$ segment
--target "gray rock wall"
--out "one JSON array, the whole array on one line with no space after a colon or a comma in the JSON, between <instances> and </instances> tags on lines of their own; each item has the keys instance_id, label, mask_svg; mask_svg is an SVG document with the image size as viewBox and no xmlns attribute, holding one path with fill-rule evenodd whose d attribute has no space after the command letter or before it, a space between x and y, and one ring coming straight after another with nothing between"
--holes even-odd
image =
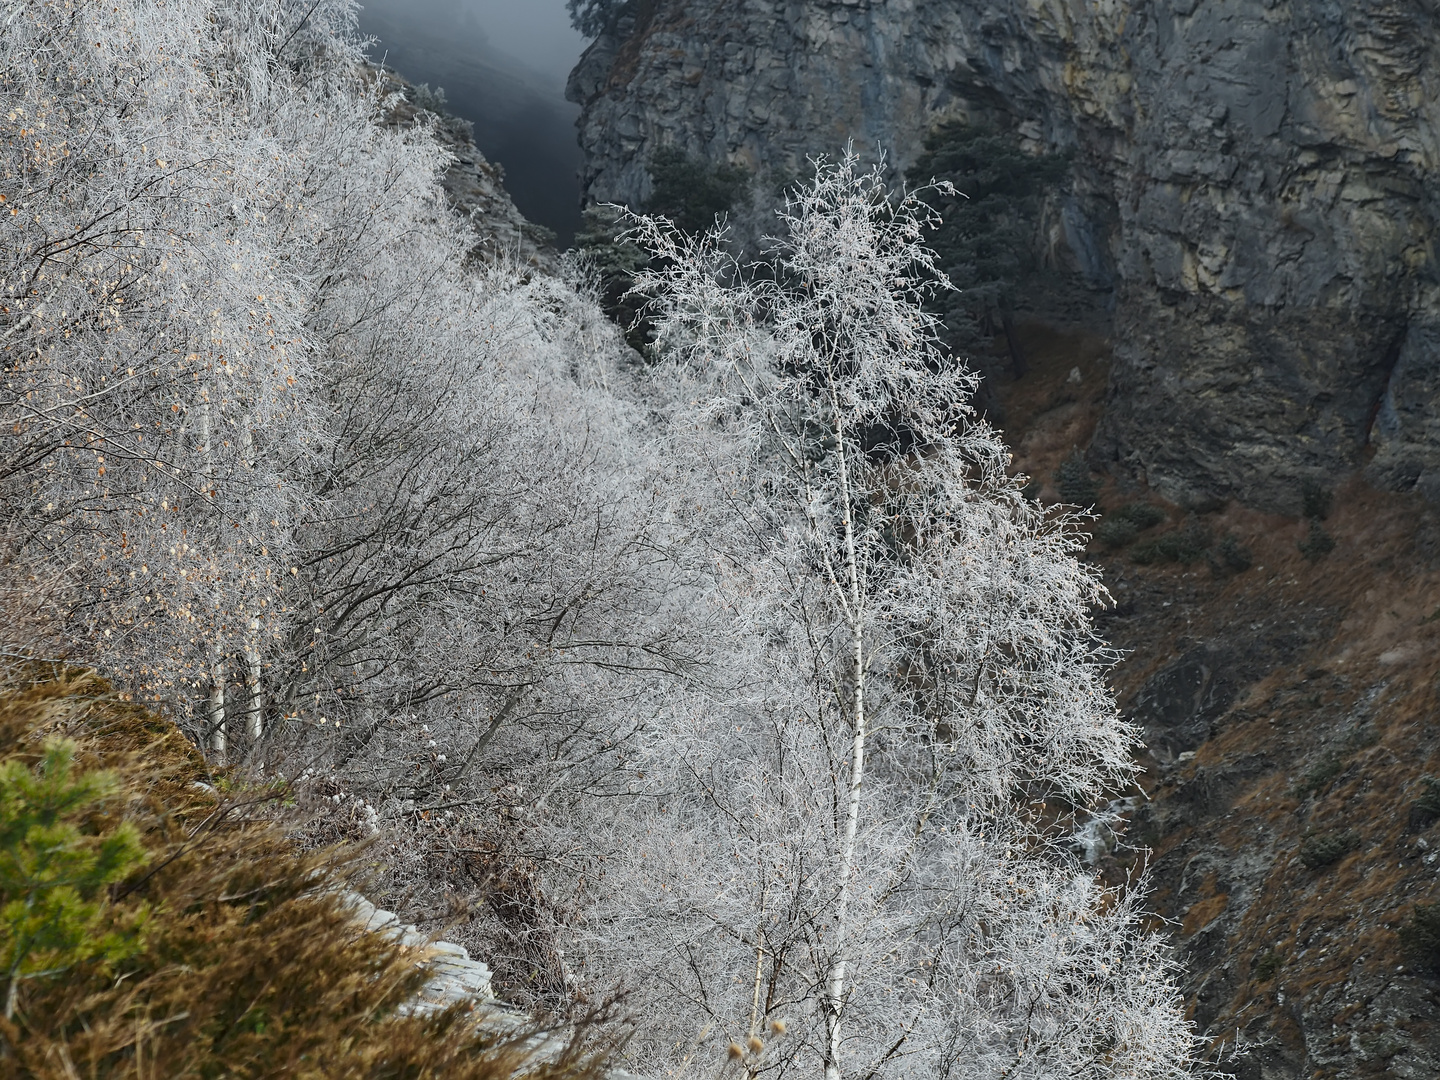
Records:
<instances>
[{"instance_id":1,"label":"gray rock wall","mask_svg":"<svg viewBox=\"0 0 1440 1080\"><path fill-rule=\"evenodd\" d=\"M1440 497L1440 298L1435 247L1440 209L1440 2L1430 0L633 0L614 30L590 48L571 78L570 95L582 104L581 135L590 198L639 203L649 194L645 162L662 145L782 175L803 172L807 154L836 151L851 137L861 148L880 147L903 169L936 121L959 116L1008 124L1034 147L1074 150L1076 179L1039 238L1052 253L1113 294L1117 364L1094 456L1182 502L1232 497L1294 511L1304 479L1327 481L1362 465L1381 486Z\"/></svg>"}]
</instances>

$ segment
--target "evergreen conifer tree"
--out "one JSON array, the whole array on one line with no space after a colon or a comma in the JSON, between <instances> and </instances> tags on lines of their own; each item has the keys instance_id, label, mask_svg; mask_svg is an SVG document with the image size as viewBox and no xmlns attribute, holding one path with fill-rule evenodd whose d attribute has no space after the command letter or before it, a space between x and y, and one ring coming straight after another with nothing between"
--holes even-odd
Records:
<instances>
[{"instance_id":1,"label":"evergreen conifer tree","mask_svg":"<svg viewBox=\"0 0 1440 1080\"><path fill-rule=\"evenodd\" d=\"M5 1017L13 1016L18 989L23 980L55 975L91 958L119 959L138 950L143 919L121 926L106 926L106 889L144 863L145 855L135 826L125 822L112 829L96 832L85 825L119 791L116 776L105 771L76 772L74 743L56 739L47 744L41 762L33 769L14 759L0 765L0 960L7 983Z\"/></svg>"},{"instance_id":2,"label":"evergreen conifer tree","mask_svg":"<svg viewBox=\"0 0 1440 1080\"><path fill-rule=\"evenodd\" d=\"M940 215L931 242L939 257L939 265L959 290L944 296L941 310L949 329L951 346L968 354L983 353L997 328L1004 333L1015 377L1024 375L1027 363L1015 332L1013 314L1018 292L1038 268L1035 256L1035 230L1042 198L1066 175L1070 162L1065 155L1051 154L1036 156L1022 152L1014 136L957 122L942 124L925 139L924 151L907 173L912 181L923 183L934 180L953 185L953 192L933 187L926 196Z\"/></svg>"}]
</instances>

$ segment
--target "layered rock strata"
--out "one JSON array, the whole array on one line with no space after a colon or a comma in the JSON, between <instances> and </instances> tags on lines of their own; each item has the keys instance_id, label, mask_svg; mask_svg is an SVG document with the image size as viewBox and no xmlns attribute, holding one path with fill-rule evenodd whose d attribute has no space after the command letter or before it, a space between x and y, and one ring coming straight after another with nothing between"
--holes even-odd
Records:
<instances>
[{"instance_id":1,"label":"layered rock strata","mask_svg":"<svg viewBox=\"0 0 1440 1080\"><path fill-rule=\"evenodd\" d=\"M1073 184L1053 201L1037 240L1050 260L1074 269L1113 302L1117 364L1093 456L1178 501L1197 505L1228 498L1294 511L1305 481L1328 482L1361 466L1378 486L1440 498L1440 293L1435 248L1440 211L1440 6L1422 0L868 0L632 0L573 73L568 93L585 108L581 120L588 197L639 204L647 197L649 156L665 145L780 176L803 172L807 154L836 152L848 140L885 150L896 167L908 166L934 123L957 116L1008 127L1034 149L1070 150L1075 162Z\"/></svg>"}]
</instances>

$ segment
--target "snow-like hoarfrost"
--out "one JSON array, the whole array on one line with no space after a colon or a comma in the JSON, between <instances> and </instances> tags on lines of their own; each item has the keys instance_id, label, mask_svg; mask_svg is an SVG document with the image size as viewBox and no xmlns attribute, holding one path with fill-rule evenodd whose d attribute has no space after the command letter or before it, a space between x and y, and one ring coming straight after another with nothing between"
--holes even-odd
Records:
<instances>
[{"instance_id":1,"label":"snow-like hoarfrost","mask_svg":"<svg viewBox=\"0 0 1440 1080\"><path fill-rule=\"evenodd\" d=\"M937 279L922 243L923 211L847 159L821 168L790 209L769 271L734 266L715 237L688 240L652 221L637 226L660 258L647 279L661 334L653 364L629 354L577 278L517 264L449 212L437 180L446 158L424 123L397 128L361 59L349 0L116 0L102 5L0 0L0 334L4 444L0 475L8 648L57 650L105 668L128 693L161 704L213 755L289 777L315 840L375 837L391 895L462 919L508 992L555 1010L624 990L637 1016L628 1055L648 1073L809 1070L833 1077L1158 1078L1184 1074L1196 1051L1162 940L1143 931L1139 892L1104 889L1047 824L1045 804L1095 805L1131 775L1131 731L1117 716L1088 612L1104 590L1077 558L1076 526L1024 500L1000 439L966 410L974 378L938 351L922 295Z\"/></svg>"}]
</instances>

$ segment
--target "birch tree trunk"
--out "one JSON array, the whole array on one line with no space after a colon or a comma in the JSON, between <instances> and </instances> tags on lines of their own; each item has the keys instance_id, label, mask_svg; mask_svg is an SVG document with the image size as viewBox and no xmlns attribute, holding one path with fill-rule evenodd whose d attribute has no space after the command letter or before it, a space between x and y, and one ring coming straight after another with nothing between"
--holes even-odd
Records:
<instances>
[{"instance_id":1,"label":"birch tree trunk","mask_svg":"<svg viewBox=\"0 0 1440 1080\"><path fill-rule=\"evenodd\" d=\"M253 747L264 735L264 698L262 682L260 643L261 623L259 611L252 608L244 650L245 678L248 699L246 705L246 733ZM260 519L254 497L256 458L254 443L249 423L242 423L240 435L243 460L247 471L251 494L246 514L247 524L252 540L260 533ZM249 603L256 603L252 596Z\"/></svg>"},{"instance_id":2,"label":"birch tree trunk","mask_svg":"<svg viewBox=\"0 0 1440 1080\"><path fill-rule=\"evenodd\" d=\"M789 199L770 266L746 267L718 229L695 240L656 218L632 218L637 238L657 258L637 276L637 293L651 297L665 406L674 409L676 445L697 460L694 514L721 503L712 529L717 608L734 614L734 658L748 670L705 687L657 725L604 805L611 832L593 864L610 889L596 889L583 941L594 971L612 964L646 1001L633 1059L654 1075L683 1073L700 1052L724 1054L715 1075L738 1066L747 1076L824 1074L825 1080L919 1076L967 1080L1171 1080L1191 1074L1197 1050L1163 941L1146 929L1138 889L1108 889L1066 848L1055 824L1035 821L1037 802L1084 808L1134 776L1128 726L1103 680L1112 656L1095 635L1090 610L1107 596L1093 569L1079 560L1081 521L1028 500L1002 440L968 408L978 380L943 349L925 300L946 285L921 237L936 219L914 193L889 193L880 165L862 175L852 149ZM594 826L589 820L561 836L583 844ZM726 534L729 508L743 527Z\"/></svg>"},{"instance_id":3,"label":"birch tree trunk","mask_svg":"<svg viewBox=\"0 0 1440 1080\"><path fill-rule=\"evenodd\" d=\"M264 697L261 679L261 659L258 646L260 630L260 622L257 616L250 621L245 652L247 700L247 734L252 743L258 742L264 734L263 712L264 708Z\"/></svg>"},{"instance_id":4,"label":"birch tree trunk","mask_svg":"<svg viewBox=\"0 0 1440 1080\"><path fill-rule=\"evenodd\" d=\"M228 747L228 736L225 711L225 685L227 675L223 649L223 638L217 634L214 646L216 650L211 667L212 684L208 708L208 717L211 733L211 746L218 763L225 764ZM215 473L213 445L212 391L208 379L200 385L200 436L202 459L201 475L204 479L204 497L214 498L216 477ZM217 552L211 552L212 568L216 579L213 585L217 601L216 614L223 618L222 591L218 578L221 572Z\"/></svg>"},{"instance_id":5,"label":"birch tree trunk","mask_svg":"<svg viewBox=\"0 0 1440 1080\"><path fill-rule=\"evenodd\" d=\"M225 764L228 747L225 708L225 688L226 670L223 660L216 659L212 669L212 683L208 707L208 720L211 731L211 748L218 764Z\"/></svg>"},{"instance_id":6,"label":"birch tree trunk","mask_svg":"<svg viewBox=\"0 0 1440 1080\"><path fill-rule=\"evenodd\" d=\"M853 728L847 808L838 861L839 887L836 910L836 937L826 989L826 1017L827 1039L825 1061L825 1080L841 1080L840 1061L843 1013L847 991L847 966L846 940L849 930L849 903L855 868L856 848L867 743L867 726L865 708L864 600L855 534L855 525L847 459L846 434L836 407L840 486L844 509L842 518L849 597L840 596L842 609L848 613L854 671Z\"/></svg>"}]
</instances>

